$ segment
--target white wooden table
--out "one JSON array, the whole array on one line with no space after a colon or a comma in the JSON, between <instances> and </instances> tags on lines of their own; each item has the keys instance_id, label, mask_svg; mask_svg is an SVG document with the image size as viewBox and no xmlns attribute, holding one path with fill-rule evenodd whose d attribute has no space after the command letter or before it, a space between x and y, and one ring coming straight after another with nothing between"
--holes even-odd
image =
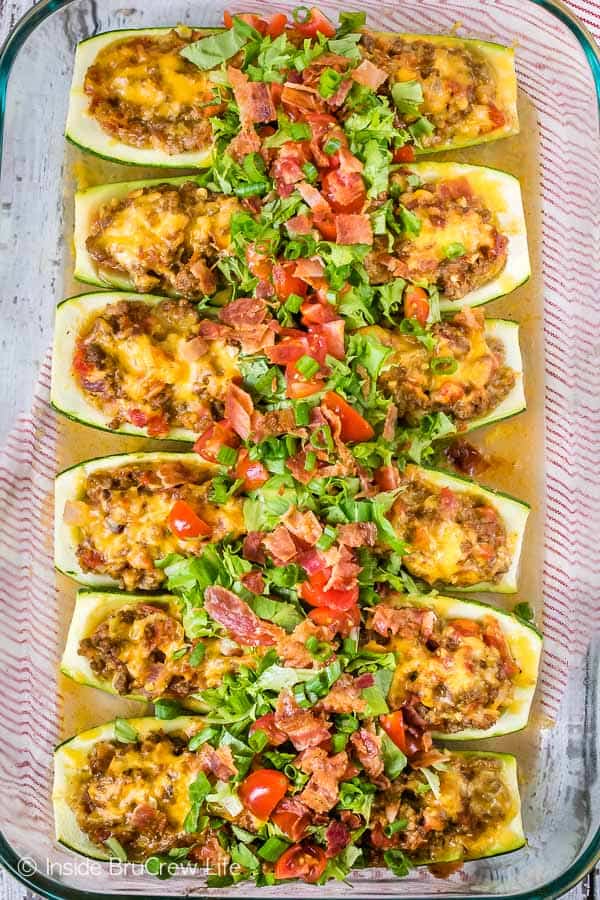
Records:
<instances>
[{"instance_id":1,"label":"white wooden table","mask_svg":"<svg viewBox=\"0 0 600 900\"><path fill-rule=\"evenodd\" d=\"M33 296L26 299L27 308L17 310L12 297L0 296L0 383L3 387L0 403L0 445L18 413L27 410L30 406L38 369L47 349L49 338L39 312L39 297ZM16 22L33 4L32 0L0 0L0 46ZM34 896L0 867L0 900L34 900ZM564 900L600 900L599 879L596 872L596 878L586 878L581 884L566 895ZM600 18L600 0L593 0L592 5ZM27 334L23 335L23 322L27 322ZM244 5L233 3L232 7Z\"/></svg>"}]
</instances>

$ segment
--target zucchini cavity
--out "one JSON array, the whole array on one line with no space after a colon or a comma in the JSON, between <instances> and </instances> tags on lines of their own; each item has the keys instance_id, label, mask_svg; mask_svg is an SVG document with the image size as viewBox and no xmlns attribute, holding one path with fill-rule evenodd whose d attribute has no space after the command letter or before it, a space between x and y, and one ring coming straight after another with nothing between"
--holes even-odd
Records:
<instances>
[{"instance_id":1,"label":"zucchini cavity","mask_svg":"<svg viewBox=\"0 0 600 900\"><path fill-rule=\"evenodd\" d=\"M84 90L84 83L88 69L94 64L100 52L115 42L138 37L154 37L168 34L172 27L144 29L118 30L97 35L79 43L76 50L65 135L68 140L83 150L112 161L136 165L172 168L201 168L210 164L212 153L212 145L201 150L170 154L161 149L138 147L123 142L110 135L89 112L89 99ZM196 29L208 35L216 29Z\"/></svg>"},{"instance_id":2,"label":"zucchini cavity","mask_svg":"<svg viewBox=\"0 0 600 900\"><path fill-rule=\"evenodd\" d=\"M507 256L505 266L496 277L471 291L459 299L451 300L440 296L440 310L445 313L456 312L465 306L474 307L488 303L511 292L529 279L531 273L526 226L521 190L518 179L510 174L493 168L448 162L423 162L406 165L406 169L418 176L423 183L431 183L451 179L466 179L471 187L474 195L478 196L494 216L499 233L508 239Z\"/></svg>"},{"instance_id":3,"label":"zucchini cavity","mask_svg":"<svg viewBox=\"0 0 600 900\"><path fill-rule=\"evenodd\" d=\"M536 628L512 614L474 600L465 600L433 594L429 595L404 595L398 594L387 599L384 606L394 609L415 609L433 612L442 623L453 620L470 621L481 624L491 620L498 626L505 640L512 659L519 671L511 677L512 695L509 702L493 725L486 729L468 728L452 732L433 730L433 737L445 741L461 741L496 737L521 730L526 727L536 687L543 639ZM398 647L399 668L390 689L387 701L392 709L396 707L395 695L401 698L410 687L403 679L402 666L405 655L402 648ZM419 663L420 656L415 656L415 664L426 672L427 660L427 651L425 648L425 658ZM393 650L402 638L391 637L385 647ZM459 691L461 674L459 661L456 675ZM448 685L454 685L451 669L448 673ZM452 705L452 698L443 701L448 705ZM404 640L403 646L408 646Z\"/></svg>"}]
</instances>

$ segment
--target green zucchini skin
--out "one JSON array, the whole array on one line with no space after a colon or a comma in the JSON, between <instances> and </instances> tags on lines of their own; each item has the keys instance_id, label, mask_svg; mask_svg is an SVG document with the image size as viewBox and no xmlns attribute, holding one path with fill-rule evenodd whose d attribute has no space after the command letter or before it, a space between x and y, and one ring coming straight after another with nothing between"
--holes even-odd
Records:
<instances>
[{"instance_id":1,"label":"green zucchini skin","mask_svg":"<svg viewBox=\"0 0 600 900\"><path fill-rule=\"evenodd\" d=\"M90 474L105 469L111 469L131 464L159 464L163 462L180 461L199 468L209 477L217 473L220 467L203 461L194 453L182 453L162 451L149 452L143 451L134 453L112 455L84 461L65 470L58 475L55 481L55 519L54 524L55 546L55 566L58 571L72 578L81 584L96 588L118 588L118 583L107 575L83 572L77 558L76 551L78 544L78 528L67 525L63 520L64 507L67 500L77 500L81 495L86 479Z\"/></svg>"},{"instance_id":2,"label":"green zucchini skin","mask_svg":"<svg viewBox=\"0 0 600 900\"><path fill-rule=\"evenodd\" d=\"M512 554L511 566L498 582L482 582L468 587L446 586L447 589L457 593L464 593L484 591L493 593L508 594L515 593L518 589L518 574L520 557L530 508L529 504L508 494L482 486L476 481L435 468L415 466L424 481L439 489L446 487L457 493L464 493L479 497L494 508L503 520Z\"/></svg>"},{"instance_id":3,"label":"green zucchini skin","mask_svg":"<svg viewBox=\"0 0 600 900\"><path fill-rule=\"evenodd\" d=\"M433 731L433 738L447 742L456 742L497 737L523 730L527 725L536 688L542 647L542 636L536 628L511 613L473 599L439 595L435 593L427 595L394 595L386 601L387 605L402 607L410 606L432 609L440 619L471 619L479 622L485 617L491 617L495 619L506 638L513 657L522 674L515 679L513 703L502 713L495 725L485 730L470 728L451 733Z\"/></svg>"},{"instance_id":4,"label":"green zucchini skin","mask_svg":"<svg viewBox=\"0 0 600 900\"><path fill-rule=\"evenodd\" d=\"M97 860L108 860L111 854L105 849L93 844L79 826L70 802L77 775L85 767L89 754L96 742L113 740L115 736L115 722L111 721L66 740L56 748L54 755L54 779L52 795L57 841L77 853ZM435 862L476 859L508 853L518 849L526 843L521 817L521 808L517 777L516 759L511 754L473 751L451 751L454 756L492 758L501 760L503 776L514 802L514 816L499 832L493 844L488 847L484 853L440 859ZM166 733L183 732L189 737L202 728L202 717L181 716L170 720L161 720L151 717L127 719L128 723L141 737L160 730ZM435 860L416 860L415 865L429 865Z\"/></svg>"},{"instance_id":5,"label":"green zucchini skin","mask_svg":"<svg viewBox=\"0 0 600 900\"><path fill-rule=\"evenodd\" d=\"M158 35L172 31L173 26L165 28L129 29L106 32L89 38L79 43L76 51L65 134L66 139L83 151L114 162L163 168L202 168L210 165L212 158L212 147L199 151L170 154L161 150L133 147L110 136L88 112L88 101L83 89L86 71L93 63L99 51L114 41L141 35ZM488 142L518 133L519 129L516 101L516 79L513 49L481 40L422 34L402 34L398 36L410 39L421 39L431 43L465 47L483 57L494 73L501 107L506 116L506 124L482 136L457 136L431 148L417 149L418 154L457 149ZM221 27L196 29L207 35L222 31Z\"/></svg>"}]
</instances>

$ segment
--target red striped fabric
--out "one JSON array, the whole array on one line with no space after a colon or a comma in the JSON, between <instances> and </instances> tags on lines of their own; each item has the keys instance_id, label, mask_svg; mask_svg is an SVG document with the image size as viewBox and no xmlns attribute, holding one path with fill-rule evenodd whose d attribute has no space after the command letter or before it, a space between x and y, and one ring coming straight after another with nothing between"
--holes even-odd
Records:
<instances>
[{"instance_id":1,"label":"red striped fabric","mask_svg":"<svg viewBox=\"0 0 600 900\"><path fill-rule=\"evenodd\" d=\"M597 211L600 207L598 113L589 66L575 37L557 20L535 4L505 0L433 3L423 0L382 7L373 2L359 4L369 10L371 24L386 30L447 31L458 20L464 33L516 44L520 83L539 110L542 140L546 367L546 501L544 581L544 616L545 648L539 685L546 714L556 716L570 667L587 649L591 630L600 623L598 576L600 572L600 505L597 500L600 483L600 359L598 354L600 262ZM58 736L62 700L55 684L62 639L52 564L52 479L55 473L57 434L55 417L49 405L50 357L43 362L32 410L19 418L0 458L0 571L4 575L0 622L4 658L12 676L3 682L5 753L0 755L0 776L17 792L28 779L47 785L48 759ZM570 5L596 36L600 36L600 13L596 0L575 0ZM51 814L46 795L28 790L30 816L49 825ZM264 13L266 3L250 0L243 7ZM343 10L347 0L325 4L329 10ZM15 759L28 763L16 771Z\"/></svg>"}]
</instances>

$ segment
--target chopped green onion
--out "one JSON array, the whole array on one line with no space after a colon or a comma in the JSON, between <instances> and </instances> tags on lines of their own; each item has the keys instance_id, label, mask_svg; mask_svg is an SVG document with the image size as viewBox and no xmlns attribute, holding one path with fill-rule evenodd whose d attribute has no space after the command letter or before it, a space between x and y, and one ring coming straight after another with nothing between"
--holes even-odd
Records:
<instances>
[{"instance_id":1,"label":"chopped green onion","mask_svg":"<svg viewBox=\"0 0 600 900\"><path fill-rule=\"evenodd\" d=\"M431 135L435 130L435 128L431 122L425 117L421 117L414 123L408 126L408 129L414 140L417 145L421 146L421 138Z\"/></svg>"},{"instance_id":2,"label":"chopped green onion","mask_svg":"<svg viewBox=\"0 0 600 900\"><path fill-rule=\"evenodd\" d=\"M121 862L127 862L127 854L126 852L116 837L112 836L104 841L105 846L110 850L114 858Z\"/></svg>"},{"instance_id":3,"label":"chopped green onion","mask_svg":"<svg viewBox=\"0 0 600 900\"><path fill-rule=\"evenodd\" d=\"M458 367L458 361L452 357L434 357L430 362L430 369L433 374L438 375L450 375L457 371Z\"/></svg>"},{"instance_id":4,"label":"chopped green onion","mask_svg":"<svg viewBox=\"0 0 600 900\"><path fill-rule=\"evenodd\" d=\"M310 418L310 408L308 403L304 402L299 402L295 404L294 410L296 426L305 426L309 424Z\"/></svg>"},{"instance_id":5,"label":"chopped green onion","mask_svg":"<svg viewBox=\"0 0 600 900\"><path fill-rule=\"evenodd\" d=\"M322 148L324 153L329 156L332 156L340 149L341 143L340 139L334 138L329 138L325 143Z\"/></svg>"},{"instance_id":6,"label":"chopped green onion","mask_svg":"<svg viewBox=\"0 0 600 900\"><path fill-rule=\"evenodd\" d=\"M408 825L408 819L397 819L397 820L384 826L384 833L387 838L391 837L399 831L406 829Z\"/></svg>"},{"instance_id":7,"label":"chopped green onion","mask_svg":"<svg viewBox=\"0 0 600 900\"><path fill-rule=\"evenodd\" d=\"M267 840L260 848L257 852L258 856L270 862L275 862L290 845L287 841L275 836L271 836Z\"/></svg>"},{"instance_id":8,"label":"chopped green onion","mask_svg":"<svg viewBox=\"0 0 600 900\"><path fill-rule=\"evenodd\" d=\"M317 360L312 357L305 354L296 361L295 367L299 374L306 380L308 380L319 371L320 366Z\"/></svg>"},{"instance_id":9,"label":"chopped green onion","mask_svg":"<svg viewBox=\"0 0 600 900\"><path fill-rule=\"evenodd\" d=\"M332 546L336 539L337 535L337 529L330 526L326 525L321 535L316 544L317 548L320 550L326 551Z\"/></svg>"},{"instance_id":10,"label":"chopped green onion","mask_svg":"<svg viewBox=\"0 0 600 900\"><path fill-rule=\"evenodd\" d=\"M307 180L311 183L317 180L318 176L318 170L311 162L307 162L302 165L302 170L305 175Z\"/></svg>"},{"instance_id":11,"label":"chopped green onion","mask_svg":"<svg viewBox=\"0 0 600 900\"><path fill-rule=\"evenodd\" d=\"M309 472L314 470L316 466L317 460L316 453L313 451L308 451L305 457L304 470Z\"/></svg>"},{"instance_id":12,"label":"chopped green onion","mask_svg":"<svg viewBox=\"0 0 600 900\"><path fill-rule=\"evenodd\" d=\"M117 741L124 743L130 743L138 741L138 733L129 723L126 719L120 718L116 718L114 724L114 736Z\"/></svg>"},{"instance_id":13,"label":"chopped green onion","mask_svg":"<svg viewBox=\"0 0 600 900\"><path fill-rule=\"evenodd\" d=\"M235 449L227 445L223 445L218 449L217 459L219 463L227 467L231 467L235 464L238 455Z\"/></svg>"},{"instance_id":14,"label":"chopped green onion","mask_svg":"<svg viewBox=\"0 0 600 900\"><path fill-rule=\"evenodd\" d=\"M188 748L191 752L196 750L205 743L210 742L218 733L215 728L208 726L193 735L188 744Z\"/></svg>"},{"instance_id":15,"label":"chopped green onion","mask_svg":"<svg viewBox=\"0 0 600 900\"><path fill-rule=\"evenodd\" d=\"M326 68L321 74L319 82L319 93L323 98L327 99L335 94L341 83L342 79L342 75L332 68Z\"/></svg>"},{"instance_id":16,"label":"chopped green onion","mask_svg":"<svg viewBox=\"0 0 600 900\"><path fill-rule=\"evenodd\" d=\"M336 733L332 735L331 741L333 753L337 753L343 751L347 745L348 739L348 735L341 733Z\"/></svg>"},{"instance_id":17,"label":"chopped green onion","mask_svg":"<svg viewBox=\"0 0 600 900\"><path fill-rule=\"evenodd\" d=\"M256 195L260 195L266 192L269 188L269 183L266 181L259 181L240 185L233 190L236 196L243 198Z\"/></svg>"},{"instance_id":18,"label":"chopped green onion","mask_svg":"<svg viewBox=\"0 0 600 900\"><path fill-rule=\"evenodd\" d=\"M178 649L171 654L171 660L177 660L181 658L187 654L189 650L189 646L186 645Z\"/></svg>"},{"instance_id":19,"label":"chopped green onion","mask_svg":"<svg viewBox=\"0 0 600 900\"><path fill-rule=\"evenodd\" d=\"M177 701L163 698L155 702L154 710L156 718L163 720L169 720L175 718L181 714L181 706Z\"/></svg>"},{"instance_id":20,"label":"chopped green onion","mask_svg":"<svg viewBox=\"0 0 600 900\"><path fill-rule=\"evenodd\" d=\"M454 242L449 244L446 248L445 253L446 258L451 259L455 259L463 256L466 252L466 248L462 243L458 242Z\"/></svg>"},{"instance_id":21,"label":"chopped green onion","mask_svg":"<svg viewBox=\"0 0 600 900\"><path fill-rule=\"evenodd\" d=\"M311 10L306 6L298 6L293 9L292 14L293 19L295 23L300 24L304 24L310 20L311 16Z\"/></svg>"}]
</instances>

